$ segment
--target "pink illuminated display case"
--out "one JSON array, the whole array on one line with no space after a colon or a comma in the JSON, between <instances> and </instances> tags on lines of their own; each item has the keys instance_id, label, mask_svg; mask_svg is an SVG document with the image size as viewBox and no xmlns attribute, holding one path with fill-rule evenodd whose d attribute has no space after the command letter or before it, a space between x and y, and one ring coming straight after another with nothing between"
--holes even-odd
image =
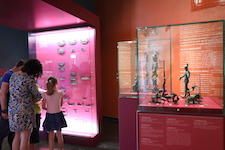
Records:
<instances>
[{"instance_id":1,"label":"pink illuminated display case","mask_svg":"<svg viewBox=\"0 0 225 150\"><path fill-rule=\"evenodd\" d=\"M53 76L57 77L58 81L58 89L62 90L66 93L63 99L64 103L62 107L63 112L68 125L68 127L62 129L62 133L65 135L82 137L93 138L99 133L99 127L97 113L96 90L96 75L95 52L95 48L96 30L91 27L82 27L80 28L75 28L50 31L34 33L29 33L29 51L31 58L36 58L40 60L43 66L43 76L38 79L38 83L41 89L46 90L46 82L49 76ZM45 112L46 111L42 110L41 123L41 127L45 116Z\"/></svg>"}]
</instances>

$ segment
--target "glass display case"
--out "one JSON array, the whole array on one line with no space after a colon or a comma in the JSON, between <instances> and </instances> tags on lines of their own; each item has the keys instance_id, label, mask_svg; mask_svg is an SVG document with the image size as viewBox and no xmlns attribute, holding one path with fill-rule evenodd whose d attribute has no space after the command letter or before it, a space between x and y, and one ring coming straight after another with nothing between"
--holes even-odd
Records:
<instances>
[{"instance_id":1,"label":"glass display case","mask_svg":"<svg viewBox=\"0 0 225 150\"><path fill-rule=\"evenodd\" d=\"M121 42L118 42L118 69L119 87L119 97L126 97L128 98L137 97L138 84L137 80L136 63L136 41L125 41Z\"/></svg>"},{"instance_id":2,"label":"glass display case","mask_svg":"<svg viewBox=\"0 0 225 150\"><path fill-rule=\"evenodd\" d=\"M66 119L68 127L62 129L62 134L67 135L85 137L92 138L96 136L99 132L99 127L97 113L96 86L96 77L95 50L95 44L96 32L94 28L90 27L84 27L80 28L66 29L61 30L44 32L34 33L30 33L28 38L29 40L29 48L30 58L36 58L40 60L43 66L43 76L38 79L38 84L41 89L46 90L46 82L49 76L53 76L57 77L58 81L58 88L66 93L63 99L64 103L62 109ZM45 118L45 112L46 111L42 110L41 123L41 128L43 122Z\"/></svg>"},{"instance_id":3,"label":"glass display case","mask_svg":"<svg viewBox=\"0 0 225 150\"><path fill-rule=\"evenodd\" d=\"M138 65L137 69L138 75L138 88L139 110L144 111L168 113L171 112L193 114L223 114L224 94L224 21L213 21L207 22L161 26L137 28L137 61Z\"/></svg>"}]
</instances>

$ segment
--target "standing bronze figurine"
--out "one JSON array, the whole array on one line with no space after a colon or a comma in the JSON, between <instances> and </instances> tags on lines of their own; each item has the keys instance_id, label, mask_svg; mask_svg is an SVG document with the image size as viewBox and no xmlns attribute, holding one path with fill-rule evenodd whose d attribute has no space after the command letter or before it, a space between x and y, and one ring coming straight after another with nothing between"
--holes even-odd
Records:
<instances>
[{"instance_id":1,"label":"standing bronze figurine","mask_svg":"<svg viewBox=\"0 0 225 150\"><path fill-rule=\"evenodd\" d=\"M184 79L184 85L185 83L184 92L184 97L186 97L188 93L189 89L188 86L190 75L190 71L188 69L188 64L185 64L187 65L183 68L185 69L184 75L179 78L180 81L183 77Z\"/></svg>"}]
</instances>

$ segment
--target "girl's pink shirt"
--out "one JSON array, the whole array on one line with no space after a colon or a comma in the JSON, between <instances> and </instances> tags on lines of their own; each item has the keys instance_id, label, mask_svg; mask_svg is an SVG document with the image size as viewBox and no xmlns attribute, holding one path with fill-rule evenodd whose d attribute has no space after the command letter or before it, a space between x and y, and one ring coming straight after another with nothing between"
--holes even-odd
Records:
<instances>
[{"instance_id":1,"label":"girl's pink shirt","mask_svg":"<svg viewBox=\"0 0 225 150\"><path fill-rule=\"evenodd\" d=\"M61 109L62 99L65 93L63 91L59 90L58 90L51 95L47 95L47 93L46 92L42 93L44 94L42 95L45 100L46 100L47 110L48 113L57 113L61 111Z\"/></svg>"}]
</instances>

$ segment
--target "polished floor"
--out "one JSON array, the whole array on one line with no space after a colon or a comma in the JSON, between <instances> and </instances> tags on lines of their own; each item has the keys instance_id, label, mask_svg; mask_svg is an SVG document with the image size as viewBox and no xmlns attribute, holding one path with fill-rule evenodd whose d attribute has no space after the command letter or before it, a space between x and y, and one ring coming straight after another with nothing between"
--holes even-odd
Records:
<instances>
[{"instance_id":1,"label":"polished floor","mask_svg":"<svg viewBox=\"0 0 225 150\"><path fill-rule=\"evenodd\" d=\"M64 150L119 150L119 141L118 124L118 120L114 118L103 117L103 137L101 141L94 147L92 147L77 145L65 144L64 146ZM47 141L45 141L41 140L41 141L37 146L36 150L48 150L48 145ZM8 143L7 145L7 141L5 138L2 148L2 150L9 150ZM55 143L55 150L57 150L57 143Z\"/></svg>"}]
</instances>

